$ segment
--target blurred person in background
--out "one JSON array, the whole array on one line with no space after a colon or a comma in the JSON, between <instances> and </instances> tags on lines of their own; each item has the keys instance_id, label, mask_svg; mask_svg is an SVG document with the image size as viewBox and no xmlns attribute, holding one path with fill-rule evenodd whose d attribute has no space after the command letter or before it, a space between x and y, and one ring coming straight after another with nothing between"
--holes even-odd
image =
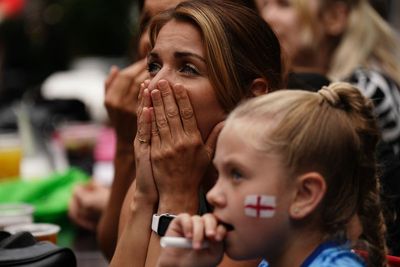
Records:
<instances>
[{"instance_id":1,"label":"blurred person in background","mask_svg":"<svg viewBox=\"0 0 400 267\"><path fill-rule=\"evenodd\" d=\"M333 81L342 80L349 81L358 87L364 95L373 100L381 131L383 141L380 145L378 157L382 168L382 174L383 194L393 206L393 210L399 213L400 179L400 56L398 36L390 26L372 7L367 0L289 0L285 1L269 0L259 0L258 5L261 14L268 23L272 26L279 37L289 63L291 71L299 73L315 73L327 76ZM389 245L392 249L393 254L399 255L400 233L397 220L389 230Z\"/></svg>"}]
</instances>

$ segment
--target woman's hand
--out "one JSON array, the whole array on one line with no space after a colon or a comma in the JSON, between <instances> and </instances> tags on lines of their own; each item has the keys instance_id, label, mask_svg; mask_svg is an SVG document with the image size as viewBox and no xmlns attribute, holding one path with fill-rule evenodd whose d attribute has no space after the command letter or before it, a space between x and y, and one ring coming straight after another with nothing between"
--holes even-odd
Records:
<instances>
[{"instance_id":1,"label":"woman's hand","mask_svg":"<svg viewBox=\"0 0 400 267\"><path fill-rule=\"evenodd\" d=\"M154 179L150 158L151 126L151 118L153 110L151 106L151 102L149 90L147 88L149 81L147 80L140 85L140 92L138 97L139 101L138 111L137 131L134 143L136 170L136 185L135 196L144 198L152 203L156 203L158 200L158 194Z\"/></svg>"},{"instance_id":2,"label":"woman's hand","mask_svg":"<svg viewBox=\"0 0 400 267\"><path fill-rule=\"evenodd\" d=\"M151 149L151 157L153 172L160 198L160 204L173 198L184 197L180 200L198 198L198 191L206 170L212 159L218 134L222 128L222 124L215 127L204 145L187 92L183 85L177 84L172 87L166 80L159 80L157 88L151 91L151 96L153 107Z\"/></svg>"},{"instance_id":3,"label":"woman's hand","mask_svg":"<svg viewBox=\"0 0 400 267\"><path fill-rule=\"evenodd\" d=\"M162 249L159 259L158 266L161 267L178 266L182 267L191 266L201 267L212 266L217 266L222 259L224 251L223 250L223 240L227 232L224 226L218 224L217 219L211 214L206 214L201 217L197 215L193 216L186 214L181 214L171 222L166 234L167 237L183 237L191 240L193 249L171 248L167 247ZM208 243L208 248L202 248L202 244L206 239Z\"/></svg>"},{"instance_id":4,"label":"woman's hand","mask_svg":"<svg viewBox=\"0 0 400 267\"><path fill-rule=\"evenodd\" d=\"M138 101L139 85L148 77L148 73L146 69L146 60L143 59L120 71L117 67L113 66L110 71L110 73L105 83L105 104L110 120L116 131L118 142L129 145L131 145L136 129L135 130L137 116L136 113L138 106Z\"/></svg>"}]
</instances>

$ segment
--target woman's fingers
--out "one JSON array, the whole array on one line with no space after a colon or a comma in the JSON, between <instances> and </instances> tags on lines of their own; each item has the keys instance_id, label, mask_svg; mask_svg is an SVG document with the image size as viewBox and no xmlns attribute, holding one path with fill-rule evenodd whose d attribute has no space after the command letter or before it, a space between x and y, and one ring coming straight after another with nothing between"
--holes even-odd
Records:
<instances>
[{"instance_id":1,"label":"woman's fingers","mask_svg":"<svg viewBox=\"0 0 400 267\"><path fill-rule=\"evenodd\" d=\"M147 80L142 83L141 82L138 98L138 103L137 113L137 117L140 117L143 107L151 107L151 97L148 88L148 80ZM147 90L146 92L145 94L145 90Z\"/></svg>"},{"instance_id":2,"label":"woman's fingers","mask_svg":"<svg viewBox=\"0 0 400 267\"><path fill-rule=\"evenodd\" d=\"M182 122L183 128L188 135L197 134L199 134L199 131L197 125L196 119L194 115L194 111L191 104L189 97L185 88L181 84L177 84L173 86L175 97L176 98Z\"/></svg>"},{"instance_id":3,"label":"woman's fingers","mask_svg":"<svg viewBox=\"0 0 400 267\"><path fill-rule=\"evenodd\" d=\"M158 132L160 136L161 142L170 143L171 141L171 134L169 125L166 117L164 105L161 94L160 90L154 88L151 92L151 98L154 110L155 117L155 121L157 126Z\"/></svg>"},{"instance_id":4,"label":"woman's fingers","mask_svg":"<svg viewBox=\"0 0 400 267\"><path fill-rule=\"evenodd\" d=\"M161 144L158 128L156 122L156 118L154 112L154 108L152 108L151 111L151 139L152 149L159 149Z\"/></svg>"},{"instance_id":5,"label":"woman's fingers","mask_svg":"<svg viewBox=\"0 0 400 267\"><path fill-rule=\"evenodd\" d=\"M164 105L166 118L167 118L170 130L172 136L175 137L179 136L180 133L182 133L182 125L178 107L175 99L174 94L170 85L167 80L160 80L158 83L158 87L161 93L162 98Z\"/></svg>"},{"instance_id":6,"label":"woman's fingers","mask_svg":"<svg viewBox=\"0 0 400 267\"><path fill-rule=\"evenodd\" d=\"M142 146L144 145L147 146L149 145L151 138L151 110L152 108L147 107L143 107L143 109L141 113L141 115L138 119L138 127L137 134L135 140L136 144Z\"/></svg>"}]
</instances>

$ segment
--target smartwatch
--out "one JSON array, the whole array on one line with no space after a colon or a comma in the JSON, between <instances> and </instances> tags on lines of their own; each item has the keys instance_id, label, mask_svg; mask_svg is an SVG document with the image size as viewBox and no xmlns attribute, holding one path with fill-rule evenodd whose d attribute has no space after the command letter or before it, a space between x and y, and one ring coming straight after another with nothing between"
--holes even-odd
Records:
<instances>
[{"instance_id":1,"label":"smartwatch","mask_svg":"<svg viewBox=\"0 0 400 267\"><path fill-rule=\"evenodd\" d=\"M166 213L164 214L159 214L161 215L153 214L152 220L152 224L151 226L152 230L160 236L164 236L170 223L176 216L171 214Z\"/></svg>"}]
</instances>

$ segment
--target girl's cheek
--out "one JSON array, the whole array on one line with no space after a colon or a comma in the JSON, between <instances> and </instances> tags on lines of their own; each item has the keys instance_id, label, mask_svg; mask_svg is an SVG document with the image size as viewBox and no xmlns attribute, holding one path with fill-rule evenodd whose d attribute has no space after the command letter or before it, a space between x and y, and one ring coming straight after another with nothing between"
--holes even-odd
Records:
<instances>
[{"instance_id":1,"label":"girl's cheek","mask_svg":"<svg viewBox=\"0 0 400 267\"><path fill-rule=\"evenodd\" d=\"M275 196L267 195L247 195L244 200L244 212L246 216L255 218L260 219L267 218L271 218L275 215L276 203L276 198Z\"/></svg>"}]
</instances>

